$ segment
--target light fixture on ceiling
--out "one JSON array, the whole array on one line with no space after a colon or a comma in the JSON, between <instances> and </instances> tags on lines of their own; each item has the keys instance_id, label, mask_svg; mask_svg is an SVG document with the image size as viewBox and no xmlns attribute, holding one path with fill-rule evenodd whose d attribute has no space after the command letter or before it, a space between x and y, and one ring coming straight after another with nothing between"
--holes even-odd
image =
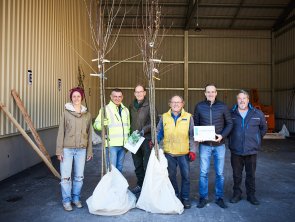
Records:
<instances>
[{"instance_id":1,"label":"light fixture on ceiling","mask_svg":"<svg viewBox=\"0 0 295 222\"><path fill-rule=\"evenodd\" d=\"M196 26L194 30L194 31L199 32L203 30L199 27L198 19L199 17L199 13L198 8L199 10L198 0L197 1L196 5L197 3L197 15Z\"/></svg>"}]
</instances>

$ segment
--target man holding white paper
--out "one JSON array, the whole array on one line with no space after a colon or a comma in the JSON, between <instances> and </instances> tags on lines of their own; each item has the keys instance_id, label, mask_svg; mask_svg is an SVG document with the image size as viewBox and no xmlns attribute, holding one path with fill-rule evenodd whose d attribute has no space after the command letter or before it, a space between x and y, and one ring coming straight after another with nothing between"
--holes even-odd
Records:
<instances>
[{"instance_id":1,"label":"man holding white paper","mask_svg":"<svg viewBox=\"0 0 295 222\"><path fill-rule=\"evenodd\" d=\"M195 126L214 126L215 130L215 140L211 140L205 137L198 140L200 143L199 147L200 163L199 195L200 197L197 207L202 208L207 204L208 200L208 177L210 165L210 160L212 154L214 159L214 164L216 176L215 183L215 192L216 204L222 208L227 208L227 206L223 200L223 195L224 179L223 172L225 156L225 151L224 138L228 136L232 129L233 125L230 113L228 108L225 104L220 101L216 99L217 95L217 91L214 84L208 84L205 88L205 95L206 99L195 106L194 117L194 122Z\"/></svg>"}]
</instances>

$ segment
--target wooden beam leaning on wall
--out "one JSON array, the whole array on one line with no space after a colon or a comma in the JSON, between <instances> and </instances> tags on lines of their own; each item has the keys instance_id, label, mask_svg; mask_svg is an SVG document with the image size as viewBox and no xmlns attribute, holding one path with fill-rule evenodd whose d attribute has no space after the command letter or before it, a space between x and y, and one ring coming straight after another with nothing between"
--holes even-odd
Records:
<instances>
[{"instance_id":1,"label":"wooden beam leaning on wall","mask_svg":"<svg viewBox=\"0 0 295 222\"><path fill-rule=\"evenodd\" d=\"M45 163L50 170L56 177L60 179L61 178L59 173L56 170L52 164L40 150L35 144L25 131L16 120L8 110L6 106L2 103L0 101L0 107L9 119L15 126L23 136L25 139L32 147L35 151L41 158Z\"/></svg>"},{"instance_id":2,"label":"wooden beam leaning on wall","mask_svg":"<svg viewBox=\"0 0 295 222\"><path fill-rule=\"evenodd\" d=\"M13 89L12 91L11 89L11 94L13 97L24 118L29 127L32 134L41 152L43 153L50 163L51 163L51 159L41 139L34 126L29 114L28 113L22 101L19 96L19 95L15 89Z\"/></svg>"}]
</instances>

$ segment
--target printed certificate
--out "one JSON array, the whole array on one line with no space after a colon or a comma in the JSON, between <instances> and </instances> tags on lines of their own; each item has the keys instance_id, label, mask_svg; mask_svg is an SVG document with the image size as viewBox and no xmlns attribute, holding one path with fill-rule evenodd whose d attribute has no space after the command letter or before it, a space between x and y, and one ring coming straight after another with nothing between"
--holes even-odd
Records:
<instances>
[{"instance_id":1,"label":"printed certificate","mask_svg":"<svg viewBox=\"0 0 295 222\"><path fill-rule=\"evenodd\" d=\"M215 126L194 126L194 140L197 141L214 141L216 140L215 133Z\"/></svg>"}]
</instances>

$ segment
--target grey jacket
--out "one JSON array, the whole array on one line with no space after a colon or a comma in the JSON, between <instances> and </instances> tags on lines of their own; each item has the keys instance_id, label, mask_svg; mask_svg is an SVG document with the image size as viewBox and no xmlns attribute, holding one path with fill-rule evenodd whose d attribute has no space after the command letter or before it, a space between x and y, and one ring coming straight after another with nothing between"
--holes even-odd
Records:
<instances>
[{"instance_id":1,"label":"grey jacket","mask_svg":"<svg viewBox=\"0 0 295 222\"><path fill-rule=\"evenodd\" d=\"M142 105L138 110L134 107L134 103L130 104L129 109L130 114L131 126L130 133L131 133L136 130L140 131L143 130L144 130L144 137L148 139L151 139L151 129L150 110L149 101L146 97ZM157 110L156 112L156 120L157 118Z\"/></svg>"},{"instance_id":2,"label":"grey jacket","mask_svg":"<svg viewBox=\"0 0 295 222\"><path fill-rule=\"evenodd\" d=\"M63 148L87 148L87 156L93 156L92 145L92 135L91 114L88 112L86 107L82 106L81 113L76 113L74 108L71 103L65 104L65 109L60 122L58 132L56 150L56 155L61 155L63 152Z\"/></svg>"}]
</instances>

